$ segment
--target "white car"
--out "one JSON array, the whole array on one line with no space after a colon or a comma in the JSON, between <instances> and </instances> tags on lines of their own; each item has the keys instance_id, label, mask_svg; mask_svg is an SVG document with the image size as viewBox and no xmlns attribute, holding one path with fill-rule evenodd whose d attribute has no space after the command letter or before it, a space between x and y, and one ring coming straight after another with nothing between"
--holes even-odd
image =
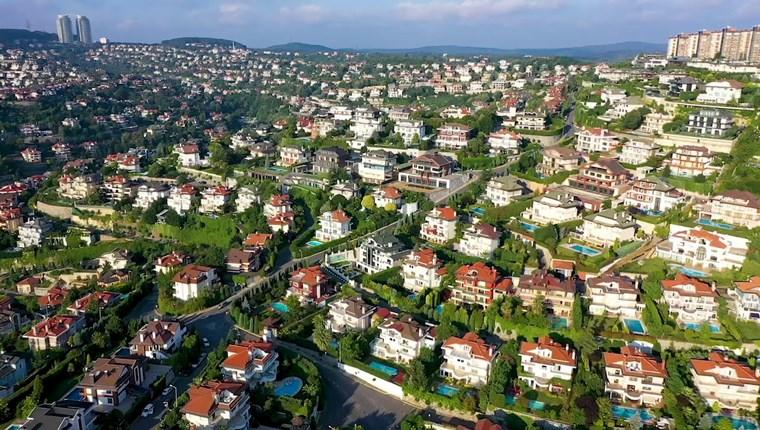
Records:
<instances>
[{"instance_id":1,"label":"white car","mask_svg":"<svg viewBox=\"0 0 760 430\"><path fill-rule=\"evenodd\" d=\"M202 340L204 347L209 347L210 345L210 343L208 339L204 337Z\"/></svg>"},{"instance_id":2,"label":"white car","mask_svg":"<svg viewBox=\"0 0 760 430\"><path fill-rule=\"evenodd\" d=\"M144 417L147 417L153 414L154 410L154 405L152 404L148 404L143 410L141 415Z\"/></svg>"},{"instance_id":3,"label":"white car","mask_svg":"<svg viewBox=\"0 0 760 430\"><path fill-rule=\"evenodd\" d=\"M162 395L165 396L170 393L173 389L172 387L167 387L162 391Z\"/></svg>"}]
</instances>

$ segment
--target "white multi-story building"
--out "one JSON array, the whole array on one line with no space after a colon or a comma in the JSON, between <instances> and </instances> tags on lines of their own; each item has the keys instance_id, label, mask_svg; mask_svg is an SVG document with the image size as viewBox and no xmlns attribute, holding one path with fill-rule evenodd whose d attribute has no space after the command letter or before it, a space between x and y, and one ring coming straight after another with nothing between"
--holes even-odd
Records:
<instances>
[{"instance_id":1,"label":"white multi-story building","mask_svg":"<svg viewBox=\"0 0 760 430\"><path fill-rule=\"evenodd\" d=\"M645 178L634 181L632 187L624 193L624 203L626 206L633 207L643 212L658 213L665 212L679 204L685 203L686 199L684 194L674 187L658 177L654 176L650 176Z\"/></svg>"},{"instance_id":2,"label":"white multi-story building","mask_svg":"<svg viewBox=\"0 0 760 430\"><path fill-rule=\"evenodd\" d=\"M531 207L522 213L522 217L528 220L541 224L558 224L579 219L582 208L579 202L578 203L570 193L557 192L546 193L534 201Z\"/></svg>"},{"instance_id":3,"label":"white multi-story building","mask_svg":"<svg viewBox=\"0 0 760 430\"><path fill-rule=\"evenodd\" d=\"M355 117L350 126L350 131L354 133L355 139L356 141L365 142L376 133L383 131L383 124L380 118Z\"/></svg>"},{"instance_id":4,"label":"white multi-story building","mask_svg":"<svg viewBox=\"0 0 760 430\"><path fill-rule=\"evenodd\" d=\"M733 80L727 80L725 81L718 81L707 83L705 86L705 93L700 94L696 97L698 102L723 104L727 104L735 101L737 102L741 99L742 91L744 86L741 82Z\"/></svg>"},{"instance_id":5,"label":"white multi-story building","mask_svg":"<svg viewBox=\"0 0 760 430\"><path fill-rule=\"evenodd\" d=\"M754 276L747 281L742 282L738 281L734 283L736 288L729 290L729 294L734 298L731 304L731 309L738 319L760 323L760 276Z\"/></svg>"},{"instance_id":6,"label":"white multi-story building","mask_svg":"<svg viewBox=\"0 0 760 430\"><path fill-rule=\"evenodd\" d=\"M675 176L682 176L691 177L699 175L709 176L710 174L721 171L719 167L713 166L714 155L706 147L698 146L681 146L674 151L670 159L665 160L665 164L669 166L671 174Z\"/></svg>"},{"instance_id":7,"label":"white multi-story building","mask_svg":"<svg viewBox=\"0 0 760 430\"><path fill-rule=\"evenodd\" d=\"M662 401L662 394L667 376L667 370L664 360L631 347L627 346L620 349L620 353L604 352L603 357L605 365L605 392L615 401L626 403L633 403L643 406L658 406Z\"/></svg>"},{"instance_id":8,"label":"white multi-story building","mask_svg":"<svg viewBox=\"0 0 760 430\"><path fill-rule=\"evenodd\" d=\"M443 244L455 238L456 234L456 228L458 217L457 213L453 208L447 207L436 207L427 214L425 221L421 226L420 231L420 237L424 240L438 244Z\"/></svg>"},{"instance_id":9,"label":"white multi-story building","mask_svg":"<svg viewBox=\"0 0 760 430\"><path fill-rule=\"evenodd\" d=\"M394 133L399 134L403 140L404 144L407 146L411 145L415 140L415 136L420 140L426 136L424 123L420 120L410 120L398 120L394 127Z\"/></svg>"},{"instance_id":10,"label":"white multi-story building","mask_svg":"<svg viewBox=\"0 0 760 430\"><path fill-rule=\"evenodd\" d=\"M585 217L582 228L583 231L582 236L583 240L598 245L607 247L619 243L634 240L635 238L637 224L633 217L625 211L621 212L611 209L607 209L600 212Z\"/></svg>"},{"instance_id":11,"label":"white multi-story building","mask_svg":"<svg viewBox=\"0 0 760 430\"><path fill-rule=\"evenodd\" d=\"M734 411L742 409L749 411L757 407L757 402L760 395L760 378L758 369L752 369L749 365L730 358L724 353L716 351L709 352L708 359L691 359L691 372L694 386L708 405L717 405L722 409L728 409Z\"/></svg>"},{"instance_id":12,"label":"white multi-story building","mask_svg":"<svg viewBox=\"0 0 760 430\"><path fill-rule=\"evenodd\" d=\"M402 266L402 275L404 279L404 287L410 291L419 292L427 288L438 288L441 284L444 275L446 271L442 261L438 258L434 250L430 248L422 248L411 253Z\"/></svg>"},{"instance_id":13,"label":"white multi-story building","mask_svg":"<svg viewBox=\"0 0 760 430\"><path fill-rule=\"evenodd\" d=\"M197 190L190 184L184 184L182 185L172 187L169 192L169 196L167 202L168 207L177 213L183 215L191 210L194 197L197 195Z\"/></svg>"},{"instance_id":14,"label":"white multi-story building","mask_svg":"<svg viewBox=\"0 0 760 430\"><path fill-rule=\"evenodd\" d=\"M224 186L214 186L204 189L201 193L201 200L199 210L199 212L206 214L216 213L220 213L224 212L225 207L231 198L232 190Z\"/></svg>"},{"instance_id":15,"label":"white multi-story building","mask_svg":"<svg viewBox=\"0 0 760 430\"><path fill-rule=\"evenodd\" d=\"M360 271L371 274L383 271L400 265L409 252L404 245L394 236L385 234L377 237L370 237L364 240L356 251L356 266Z\"/></svg>"},{"instance_id":16,"label":"white multi-story building","mask_svg":"<svg viewBox=\"0 0 760 430\"><path fill-rule=\"evenodd\" d=\"M486 198L494 204L494 206L505 206L510 204L517 198L523 195L526 189L519 181L518 179L512 176L501 176L492 178L487 184L486 191Z\"/></svg>"},{"instance_id":17,"label":"white multi-story building","mask_svg":"<svg viewBox=\"0 0 760 430\"><path fill-rule=\"evenodd\" d=\"M605 274L600 276L587 279L586 284L586 295L590 300L589 313L592 315L598 315L617 316L621 318L638 318L643 310L644 304L640 302L640 292L636 284L630 278Z\"/></svg>"},{"instance_id":18,"label":"white multi-story building","mask_svg":"<svg viewBox=\"0 0 760 430\"><path fill-rule=\"evenodd\" d=\"M310 159L310 153L302 147L298 146L281 146L279 149L279 159L276 163L280 166L288 167L308 163Z\"/></svg>"},{"instance_id":19,"label":"white multi-story building","mask_svg":"<svg viewBox=\"0 0 760 430\"><path fill-rule=\"evenodd\" d=\"M434 349L435 345L435 338L431 331L431 327L419 324L409 317L399 319L390 317L379 326L380 334L371 344L371 354L382 359L400 363L407 363L418 356L422 348Z\"/></svg>"},{"instance_id":20,"label":"white multi-story building","mask_svg":"<svg viewBox=\"0 0 760 430\"><path fill-rule=\"evenodd\" d=\"M686 127L688 132L693 133L710 136L715 136L720 137L725 135L734 125L734 120L730 113L719 110L704 110L689 114L689 121Z\"/></svg>"},{"instance_id":21,"label":"white multi-story building","mask_svg":"<svg viewBox=\"0 0 760 430\"><path fill-rule=\"evenodd\" d=\"M734 190L730 190L713 196L704 204L700 207L699 214L700 218L710 220L717 220L722 222L745 227L752 229L760 227L760 197L749 191Z\"/></svg>"},{"instance_id":22,"label":"white multi-story building","mask_svg":"<svg viewBox=\"0 0 760 430\"><path fill-rule=\"evenodd\" d=\"M488 143L490 147L489 153L494 154L508 154L512 155L518 153L523 140L523 137L519 134L511 131L505 128L492 133L488 136Z\"/></svg>"},{"instance_id":23,"label":"white multi-story building","mask_svg":"<svg viewBox=\"0 0 760 430\"><path fill-rule=\"evenodd\" d=\"M202 167L207 165L208 161L201 158L199 146L195 144L180 144L175 149L175 153L177 153L179 157L179 164L184 167L188 167L192 168L197 167Z\"/></svg>"},{"instance_id":24,"label":"white multi-story building","mask_svg":"<svg viewBox=\"0 0 760 430\"><path fill-rule=\"evenodd\" d=\"M268 217L272 217L278 215L292 212L292 203L288 194L273 194L268 202L264 204L263 212L264 216Z\"/></svg>"},{"instance_id":25,"label":"white multi-story building","mask_svg":"<svg viewBox=\"0 0 760 430\"><path fill-rule=\"evenodd\" d=\"M463 232L462 238L455 246L456 250L466 255L481 258L490 258L499 246L502 233L492 225L483 223L469 225Z\"/></svg>"},{"instance_id":26,"label":"white multi-story building","mask_svg":"<svg viewBox=\"0 0 760 430\"><path fill-rule=\"evenodd\" d=\"M223 427L230 430L246 430L250 428L250 402L246 384L238 382L230 382L210 381L202 384L191 386L188 391L189 399L182 409L183 416L192 428L199 430L211 430Z\"/></svg>"},{"instance_id":27,"label":"white multi-story building","mask_svg":"<svg viewBox=\"0 0 760 430\"><path fill-rule=\"evenodd\" d=\"M80 175L73 176L64 174L59 179L58 193L60 197L72 200L83 200L98 191L100 184L100 176L96 174Z\"/></svg>"},{"instance_id":28,"label":"white multi-story building","mask_svg":"<svg viewBox=\"0 0 760 430\"><path fill-rule=\"evenodd\" d=\"M537 342L529 342L525 341L521 343L519 355L521 362L521 369L518 373L519 379L535 389L544 389L555 392L563 392L568 390L574 372L577 366L576 352L568 345L563 345L546 336L539 338Z\"/></svg>"},{"instance_id":29,"label":"white multi-story building","mask_svg":"<svg viewBox=\"0 0 760 430\"><path fill-rule=\"evenodd\" d=\"M371 321L376 308L366 303L360 298L347 298L345 299L337 300L329 304L330 309L326 321L327 328L336 333L342 333L348 330L353 330L364 331L371 327Z\"/></svg>"},{"instance_id":30,"label":"white multi-story building","mask_svg":"<svg viewBox=\"0 0 760 430\"><path fill-rule=\"evenodd\" d=\"M684 324L706 324L717 320L718 295L714 287L709 284L680 273L672 280L663 280L661 284L663 292L663 300L668 304L670 313L675 316L678 322Z\"/></svg>"},{"instance_id":31,"label":"white multi-story building","mask_svg":"<svg viewBox=\"0 0 760 430\"><path fill-rule=\"evenodd\" d=\"M328 242L342 238L349 235L351 232L351 222L352 218L345 213L342 209L338 209L339 210L325 212L320 217L320 226L316 233L316 240L323 242Z\"/></svg>"},{"instance_id":32,"label":"white multi-story building","mask_svg":"<svg viewBox=\"0 0 760 430\"><path fill-rule=\"evenodd\" d=\"M52 229L52 225L44 218L34 218L20 225L18 229L18 237L17 246L20 248L38 247L42 245L45 239L47 234Z\"/></svg>"},{"instance_id":33,"label":"white multi-story building","mask_svg":"<svg viewBox=\"0 0 760 430\"><path fill-rule=\"evenodd\" d=\"M214 269L209 267L202 266L194 264L191 264L186 266L173 277L174 289L174 297L180 300L185 301L198 297L202 291L211 287L218 278Z\"/></svg>"},{"instance_id":34,"label":"white multi-story building","mask_svg":"<svg viewBox=\"0 0 760 430\"><path fill-rule=\"evenodd\" d=\"M495 346L488 343L473 332L469 332L462 337L453 336L448 338L441 347L443 362L440 369L440 377L449 378L467 385L478 387L487 384L493 363L498 353Z\"/></svg>"},{"instance_id":35,"label":"white multi-story building","mask_svg":"<svg viewBox=\"0 0 760 430\"><path fill-rule=\"evenodd\" d=\"M153 183L149 184L143 184L138 187L137 194L133 206L138 208L145 209L149 208L154 203L162 199L168 198L169 194L169 187L164 184Z\"/></svg>"},{"instance_id":36,"label":"white multi-story building","mask_svg":"<svg viewBox=\"0 0 760 430\"><path fill-rule=\"evenodd\" d=\"M666 113L661 113L653 112L646 115L643 123L639 130L644 133L653 134L662 134L664 130L664 125L673 121L674 117Z\"/></svg>"},{"instance_id":37,"label":"white multi-story building","mask_svg":"<svg viewBox=\"0 0 760 430\"><path fill-rule=\"evenodd\" d=\"M386 208L390 204L396 205L396 208L401 208L403 201L403 195L397 188L388 186L386 187L379 187L373 191L372 195L374 199L376 207L381 208Z\"/></svg>"},{"instance_id":38,"label":"white multi-story building","mask_svg":"<svg viewBox=\"0 0 760 430\"><path fill-rule=\"evenodd\" d=\"M221 369L225 379L246 384L251 387L255 387L258 383L270 383L275 381L279 364L278 360L279 356L272 343L260 341L244 341L240 343L234 343L227 346L227 358L221 363Z\"/></svg>"},{"instance_id":39,"label":"white multi-story building","mask_svg":"<svg viewBox=\"0 0 760 430\"><path fill-rule=\"evenodd\" d=\"M575 147L578 151L587 153L596 152L607 152L616 148L619 143L618 138L607 129L596 128L584 129L576 132L576 143Z\"/></svg>"},{"instance_id":40,"label":"white multi-story building","mask_svg":"<svg viewBox=\"0 0 760 430\"><path fill-rule=\"evenodd\" d=\"M748 251L748 239L707 231L698 226L693 228L672 224L670 228L670 234L668 240L657 245L656 250L656 256L688 266L711 271L716 270L738 269L742 267Z\"/></svg>"},{"instance_id":41,"label":"white multi-story building","mask_svg":"<svg viewBox=\"0 0 760 430\"><path fill-rule=\"evenodd\" d=\"M362 159L358 169L358 173L362 180L367 183L377 184L381 184L392 179L396 162L396 155L385 151L370 151L362 155Z\"/></svg>"},{"instance_id":42,"label":"white multi-story building","mask_svg":"<svg viewBox=\"0 0 760 430\"><path fill-rule=\"evenodd\" d=\"M132 196L133 186L130 180L126 177L122 175L114 175L106 178L102 185L100 190L106 200L110 202L119 202L127 199Z\"/></svg>"},{"instance_id":43,"label":"white multi-story building","mask_svg":"<svg viewBox=\"0 0 760 430\"><path fill-rule=\"evenodd\" d=\"M458 150L466 147L468 143L472 130L473 129L463 124L453 123L447 123L438 129L438 134L436 137L436 142L439 148L443 149Z\"/></svg>"},{"instance_id":44,"label":"white multi-story building","mask_svg":"<svg viewBox=\"0 0 760 430\"><path fill-rule=\"evenodd\" d=\"M659 153L660 147L654 143L635 140L627 142L623 145L620 161L623 163L638 165L646 163L649 159L655 156Z\"/></svg>"},{"instance_id":45,"label":"white multi-story building","mask_svg":"<svg viewBox=\"0 0 760 430\"><path fill-rule=\"evenodd\" d=\"M173 321L154 320L144 325L130 342L130 353L134 355L138 355L154 359L168 359L172 352L181 346L182 342L187 331L186 327L179 322Z\"/></svg>"}]
</instances>

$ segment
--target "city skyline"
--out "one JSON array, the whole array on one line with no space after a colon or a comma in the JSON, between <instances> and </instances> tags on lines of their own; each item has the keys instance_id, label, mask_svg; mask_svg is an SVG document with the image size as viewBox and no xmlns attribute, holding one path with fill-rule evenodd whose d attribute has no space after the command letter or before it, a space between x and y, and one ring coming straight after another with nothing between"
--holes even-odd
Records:
<instances>
[{"instance_id":1,"label":"city skyline","mask_svg":"<svg viewBox=\"0 0 760 430\"><path fill-rule=\"evenodd\" d=\"M74 10L99 24L94 38L105 36L115 41L136 42L156 42L173 37L194 36L228 38L253 47L262 47L294 41L326 45L335 48L408 48L429 45L454 45L505 48L552 48L631 41L651 42L665 44L667 38L678 33L723 27L750 28L760 23L760 13L754 1L676 0L638 0L627 2L619 0L549 0L477 0L432 2L428 0L386 0L374 2L349 2L345 0L330 0L322 2L292 1L230 0L212 4L195 0L173 0L165 2L136 1L129 4L77 0L61 5L51 0L4 0L0 6L0 27L23 28L29 22L32 29L55 32L55 16Z\"/></svg>"}]
</instances>

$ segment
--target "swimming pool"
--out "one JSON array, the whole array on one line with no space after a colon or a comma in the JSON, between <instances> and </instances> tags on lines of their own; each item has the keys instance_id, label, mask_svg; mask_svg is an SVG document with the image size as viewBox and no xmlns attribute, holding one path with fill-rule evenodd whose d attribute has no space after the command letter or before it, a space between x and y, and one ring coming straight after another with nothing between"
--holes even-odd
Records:
<instances>
[{"instance_id":1,"label":"swimming pool","mask_svg":"<svg viewBox=\"0 0 760 430\"><path fill-rule=\"evenodd\" d=\"M289 169L282 167L275 166L271 166L267 168L269 169L268 170L279 173L283 173L291 171Z\"/></svg>"},{"instance_id":2,"label":"swimming pool","mask_svg":"<svg viewBox=\"0 0 760 430\"><path fill-rule=\"evenodd\" d=\"M536 400L531 400L528 405L529 409L536 411L542 411L544 410L546 405L544 402Z\"/></svg>"},{"instance_id":3,"label":"swimming pool","mask_svg":"<svg viewBox=\"0 0 760 430\"><path fill-rule=\"evenodd\" d=\"M456 387L446 384L439 384L436 388L436 392L447 397L452 397L456 396L459 392L460 390Z\"/></svg>"},{"instance_id":4,"label":"swimming pool","mask_svg":"<svg viewBox=\"0 0 760 430\"><path fill-rule=\"evenodd\" d=\"M710 276L709 275L709 273L694 269L679 265L672 265L672 267L677 267L680 272L688 276L701 278Z\"/></svg>"},{"instance_id":5,"label":"swimming pool","mask_svg":"<svg viewBox=\"0 0 760 430\"><path fill-rule=\"evenodd\" d=\"M525 222L520 222L521 227L527 231L529 232L533 232L539 228L540 228L538 225L532 224Z\"/></svg>"},{"instance_id":6,"label":"swimming pool","mask_svg":"<svg viewBox=\"0 0 760 430\"><path fill-rule=\"evenodd\" d=\"M687 330L699 331L701 328L702 324L690 322L691 323L684 323L684 328L689 329ZM711 323L709 324L710 332L713 333L719 333L721 332L720 325L716 323Z\"/></svg>"},{"instance_id":7,"label":"swimming pool","mask_svg":"<svg viewBox=\"0 0 760 430\"><path fill-rule=\"evenodd\" d=\"M648 410L644 409L639 409L630 407L626 407L618 405L613 405L612 410L613 417L618 419L629 420L638 414L641 420L645 422L651 421L655 418Z\"/></svg>"},{"instance_id":8,"label":"swimming pool","mask_svg":"<svg viewBox=\"0 0 760 430\"><path fill-rule=\"evenodd\" d=\"M80 401L86 400L85 399L84 394L82 389L78 387L71 391L65 396L65 400Z\"/></svg>"},{"instance_id":9,"label":"swimming pool","mask_svg":"<svg viewBox=\"0 0 760 430\"><path fill-rule=\"evenodd\" d=\"M315 247L319 246L323 244L321 241L315 240L311 240L306 243L307 248L308 247Z\"/></svg>"},{"instance_id":10,"label":"swimming pool","mask_svg":"<svg viewBox=\"0 0 760 430\"><path fill-rule=\"evenodd\" d=\"M591 257L593 257L601 254L602 252L596 249L579 244L573 244L571 245L567 245L567 249L568 248L578 253Z\"/></svg>"},{"instance_id":11,"label":"swimming pool","mask_svg":"<svg viewBox=\"0 0 760 430\"><path fill-rule=\"evenodd\" d=\"M477 207L471 210L471 212L479 216L484 216L486 212L485 208Z\"/></svg>"},{"instance_id":12,"label":"swimming pool","mask_svg":"<svg viewBox=\"0 0 760 430\"><path fill-rule=\"evenodd\" d=\"M284 303L280 302L276 302L272 304L272 308L276 311L280 313L288 313L289 311L289 307Z\"/></svg>"},{"instance_id":13,"label":"swimming pool","mask_svg":"<svg viewBox=\"0 0 760 430\"><path fill-rule=\"evenodd\" d=\"M398 369L381 363L376 361L372 361L369 366L370 367L376 370L389 376L394 377L398 374Z\"/></svg>"},{"instance_id":14,"label":"swimming pool","mask_svg":"<svg viewBox=\"0 0 760 430\"><path fill-rule=\"evenodd\" d=\"M295 396L302 389L303 383L301 379L297 377L287 377L276 384L274 391L275 396L280 397L285 397L283 396L291 397Z\"/></svg>"},{"instance_id":15,"label":"swimming pool","mask_svg":"<svg viewBox=\"0 0 760 430\"><path fill-rule=\"evenodd\" d=\"M569 326L569 322L567 318L561 317L557 317L553 319L552 324L552 328L557 329L568 328Z\"/></svg>"},{"instance_id":16,"label":"swimming pool","mask_svg":"<svg viewBox=\"0 0 760 430\"><path fill-rule=\"evenodd\" d=\"M444 305L442 304L440 304L436 306L435 310L436 314L442 314L442 313L444 309Z\"/></svg>"},{"instance_id":17,"label":"swimming pool","mask_svg":"<svg viewBox=\"0 0 760 430\"><path fill-rule=\"evenodd\" d=\"M734 417L718 415L713 415L713 421L717 422L721 419L725 418L731 421L732 426L734 430L757 430L758 428L757 424L749 419L734 418Z\"/></svg>"},{"instance_id":18,"label":"swimming pool","mask_svg":"<svg viewBox=\"0 0 760 430\"><path fill-rule=\"evenodd\" d=\"M625 319L624 322L629 331L634 334L646 334L646 331L642 321L635 319Z\"/></svg>"},{"instance_id":19,"label":"swimming pool","mask_svg":"<svg viewBox=\"0 0 760 430\"><path fill-rule=\"evenodd\" d=\"M727 223L715 222L717 221L701 218L697 220L697 223L706 226L714 227L726 230L731 230L734 228L733 225Z\"/></svg>"}]
</instances>

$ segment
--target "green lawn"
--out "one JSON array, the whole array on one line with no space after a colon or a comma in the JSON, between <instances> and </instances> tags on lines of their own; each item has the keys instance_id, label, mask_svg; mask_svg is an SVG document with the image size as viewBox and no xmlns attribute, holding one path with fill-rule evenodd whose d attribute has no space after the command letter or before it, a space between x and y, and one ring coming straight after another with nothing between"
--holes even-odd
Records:
<instances>
[{"instance_id":1,"label":"green lawn","mask_svg":"<svg viewBox=\"0 0 760 430\"><path fill-rule=\"evenodd\" d=\"M705 195L711 194L714 188L714 181L708 180L704 182L697 182L694 178L669 176L666 181L674 187Z\"/></svg>"},{"instance_id":2,"label":"green lawn","mask_svg":"<svg viewBox=\"0 0 760 430\"><path fill-rule=\"evenodd\" d=\"M198 215L191 215L186 225L182 227L178 227L165 224L157 224L153 226L153 232L163 237L176 240L187 244L198 245L208 245L226 249L230 247L233 243L238 234L238 229L233 219L227 216L221 216L215 219L206 216Z\"/></svg>"}]
</instances>

